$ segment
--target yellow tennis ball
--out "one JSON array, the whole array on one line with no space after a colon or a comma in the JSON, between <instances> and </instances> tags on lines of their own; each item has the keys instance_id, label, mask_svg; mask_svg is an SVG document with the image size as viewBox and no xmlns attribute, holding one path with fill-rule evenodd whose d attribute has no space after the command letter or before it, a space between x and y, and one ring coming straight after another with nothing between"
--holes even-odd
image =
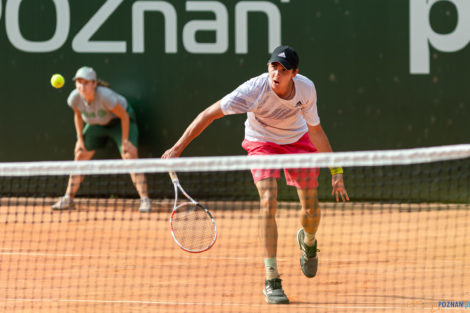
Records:
<instances>
[{"instance_id":1,"label":"yellow tennis ball","mask_svg":"<svg viewBox=\"0 0 470 313\"><path fill-rule=\"evenodd\" d=\"M65 81L63 76L59 74L54 74L51 78L51 85L55 88L60 88L64 85Z\"/></svg>"}]
</instances>

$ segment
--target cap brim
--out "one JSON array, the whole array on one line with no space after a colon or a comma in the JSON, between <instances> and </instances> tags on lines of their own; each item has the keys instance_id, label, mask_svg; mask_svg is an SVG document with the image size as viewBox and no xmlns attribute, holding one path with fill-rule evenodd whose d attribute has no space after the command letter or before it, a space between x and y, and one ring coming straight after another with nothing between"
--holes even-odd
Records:
<instances>
[{"instance_id":1,"label":"cap brim","mask_svg":"<svg viewBox=\"0 0 470 313\"><path fill-rule=\"evenodd\" d=\"M76 76L71 79L74 81L80 78L81 79L87 80L90 81L96 81L96 78L89 78L81 76Z\"/></svg>"},{"instance_id":2,"label":"cap brim","mask_svg":"<svg viewBox=\"0 0 470 313\"><path fill-rule=\"evenodd\" d=\"M280 63L285 69L290 70L294 67L285 59L280 57L274 57L269 60L269 63Z\"/></svg>"}]
</instances>

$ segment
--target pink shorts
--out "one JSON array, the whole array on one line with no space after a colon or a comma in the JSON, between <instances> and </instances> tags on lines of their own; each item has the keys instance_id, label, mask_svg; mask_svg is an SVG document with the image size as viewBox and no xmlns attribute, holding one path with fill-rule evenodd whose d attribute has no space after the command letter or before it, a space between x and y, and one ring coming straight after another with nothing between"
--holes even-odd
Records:
<instances>
[{"instance_id":1,"label":"pink shorts","mask_svg":"<svg viewBox=\"0 0 470 313\"><path fill-rule=\"evenodd\" d=\"M248 155L264 155L287 154L310 153L318 152L317 150L310 140L306 132L298 141L294 143L282 145L270 142L260 142L244 140L242 146L248 153ZM294 169L284 169L287 184L302 189L312 189L318 187L318 182L319 168L300 168ZM255 184L260 181L269 178L274 178L278 179L280 176L280 169L253 169L251 171Z\"/></svg>"}]
</instances>

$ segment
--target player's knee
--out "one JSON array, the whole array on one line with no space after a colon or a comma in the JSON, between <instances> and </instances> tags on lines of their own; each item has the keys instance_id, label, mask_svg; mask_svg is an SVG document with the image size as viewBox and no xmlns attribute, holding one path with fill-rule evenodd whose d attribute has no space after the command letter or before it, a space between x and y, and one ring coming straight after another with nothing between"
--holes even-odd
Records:
<instances>
[{"instance_id":1,"label":"player's knee","mask_svg":"<svg viewBox=\"0 0 470 313\"><path fill-rule=\"evenodd\" d=\"M277 198L275 194L267 193L265 195L264 193L260 200L260 206L261 214L268 215L274 215L276 214L277 206Z\"/></svg>"},{"instance_id":2,"label":"player's knee","mask_svg":"<svg viewBox=\"0 0 470 313\"><path fill-rule=\"evenodd\" d=\"M81 149L77 149L74 154L74 159L77 160L86 160L90 159L89 154L90 153Z\"/></svg>"},{"instance_id":3,"label":"player's knee","mask_svg":"<svg viewBox=\"0 0 470 313\"><path fill-rule=\"evenodd\" d=\"M137 148L130 144L128 148L124 151L122 153L122 158L125 159L137 159L138 157Z\"/></svg>"}]
</instances>

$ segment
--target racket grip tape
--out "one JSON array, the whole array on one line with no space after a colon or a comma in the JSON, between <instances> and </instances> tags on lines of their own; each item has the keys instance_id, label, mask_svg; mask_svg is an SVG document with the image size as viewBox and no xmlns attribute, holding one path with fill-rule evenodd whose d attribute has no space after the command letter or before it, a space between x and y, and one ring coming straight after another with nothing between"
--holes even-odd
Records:
<instances>
[{"instance_id":1,"label":"racket grip tape","mask_svg":"<svg viewBox=\"0 0 470 313\"><path fill-rule=\"evenodd\" d=\"M169 174L170 177L173 182L175 182L179 181L176 172L170 171Z\"/></svg>"}]
</instances>

